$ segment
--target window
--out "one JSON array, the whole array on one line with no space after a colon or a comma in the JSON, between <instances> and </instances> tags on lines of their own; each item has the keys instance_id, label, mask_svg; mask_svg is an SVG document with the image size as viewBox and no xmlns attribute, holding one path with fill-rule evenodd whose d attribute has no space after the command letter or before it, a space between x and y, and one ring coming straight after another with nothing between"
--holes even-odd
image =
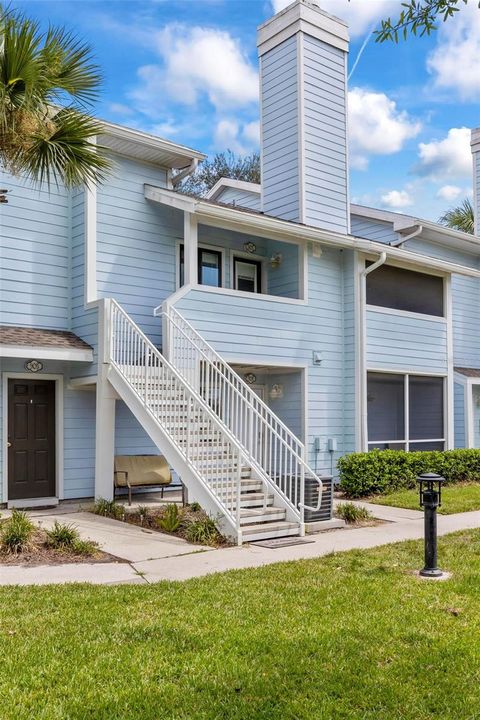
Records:
<instances>
[{"instance_id":1,"label":"window","mask_svg":"<svg viewBox=\"0 0 480 720\"><path fill-rule=\"evenodd\" d=\"M434 377L370 372L367 377L367 403L368 447L382 449L431 450L443 450L445 445L444 430L444 377Z\"/></svg>"},{"instance_id":2,"label":"window","mask_svg":"<svg viewBox=\"0 0 480 720\"><path fill-rule=\"evenodd\" d=\"M252 260L235 257L234 260L234 289L247 292L260 293L261 291L261 262Z\"/></svg>"},{"instance_id":3,"label":"window","mask_svg":"<svg viewBox=\"0 0 480 720\"><path fill-rule=\"evenodd\" d=\"M431 315L440 317L444 317L443 278L403 269L387 265L383 265L368 275L366 279L366 304L395 309Z\"/></svg>"},{"instance_id":4,"label":"window","mask_svg":"<svg viewBox=\"0 0 480 720\"><path fill-rule=\"evenodd\" d=\"M198 248L198 284L216 287L222 287L222 252L203 248ZM183 243L180 247L179 286L184 286L184 247Z\"/></svg>"}]
</instances>

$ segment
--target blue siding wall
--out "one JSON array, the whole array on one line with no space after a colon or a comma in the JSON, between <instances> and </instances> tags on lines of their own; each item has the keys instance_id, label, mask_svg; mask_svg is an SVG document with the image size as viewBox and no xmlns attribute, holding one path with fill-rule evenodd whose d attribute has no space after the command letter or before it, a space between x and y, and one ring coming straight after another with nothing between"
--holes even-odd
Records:
<instances>
[{"instance_id":1,"label":"blue siding wall","mask_svg":"<svg viewBox=\"0 0 480 720\"><path fill-rule=\"evenodd\" d=\"M336 457L343 452L345 445L344 437L348 435L348 449L351 449L352 428L345 428L344 380L343 295L343 257L340 251L325 247L321 258L309 257L309 305L297 305L239 295L235 296L209 292L207 288L193 290L178 301L177 308L229 362L266 363L274 366L280 362L293 365L300 364L308 368L308 432L307 445L310 461L314 462L313 437L321 436L322 450L318 459L319 470L330 472L330 457L326 450L327 437L337 438L339 452ZM313 350L322 351L324 359L321 365L312 365Z\"/></svg>"},{"instance_id":2,"label":"blue siding wall","mask_svg":"<svg viewBox=\"0 0 480 720\"><path fill-rule=\"evenodd\" d=\"M462 367L480 368L480 334L478 330L480 326L480 280L459 275L453 274L451 283L454 365ZM421 240L415 239L408 243L409 249L418 252L448 260L471 267L480 268L479 258L472 255Z\"/></svg>"},{"instance_id":3,"label":"blue siding wall","mask_svg":"<svg viewBox=\"0 0 480 720\"><path fill-rule=\"evenodd\" d=\"M66 189L52 185L49 192L47 186L33 187L31 183L0 172L0 186L8 188L8 204L1 205L0 214L1 237L0 248L0 323L14 325L58 329L68 329L70 325L69 280L70 248L70 199Z\"/></svg>"},{"instance_id":4,"label":"blue siding wall","mask_svg":"<svg viewBox=\"0 0 480 720\"><path fill-rule=\"evenodd\" d=\"M393 231L393 224L386 222L363 217L358 215L351 215L351 234L357 237L363 238L374 241L388 243L394 242L399 237L397 233Z\"/></svg>"},{"instance_id":5,"label":"blue siding wall","mask_svg":"<svg viewBox=\"0 0 480 720\"><path fill-rule=\"evenodd\" d=\"M115 174L98 190L97 207L97 284L99 297L114 297L125 309L155 344L161 343L160 322L153 317L153 309L175 290L175 238L183 238L183 214L179 211L146 201L144 197L144 183L162 186L166 181L165 172L155 167L117 157Z\"/></svg>"},{"instance_id":6,"label":"blue siding wall","mask_svg":"<svg viewBox=\"0 0 480 720\"><path fill-rule=\"evenodd\" d=\"M465 386L460 383L454 383L454 448L466 448L465 416Z\"/></svg>"},{"instance_id":7,"label":"blue siding wall","mask_svg":"<svg viewBox=\"0 0 480 720\"><path fill-rule=\"evenodd\" d=\"M289 220L300 220L299 159L298 94L297 69L298 63L297 37L293 36L262 56L261 61L261 112L262 134L262 177L263 209L265 213Z\"/></svg>"},{"instance_id":8,"label":"blue siding wall","mask_svg":"<svg viewBox=\"0 0 480 720\"><path fill-rule=\"evenodd\" d=\"M346 57L345 52L308 35L304 35L303 58L299 58L304 70L304 146L305 212L304 223L341 232L347 232L349 225L347 152L345 67Z\"/></svg>"},{"instance_id":9,"label":"blue siding wall","mask_svg":"<svg viewBox=\"0 0 480 720\"><path fill-rule=\"evenodd\" d=\"M473 152L473 173L474 199L473 206L474 204L475 222L475 230L477 237L480 233L480 161L480 151Z\"/></svg>"},{"instance_id":10,"label":"blue siding wall","mask_svg":"<svg viewBox=\"0 0 480 720\"><path fill-rule=\"evenodd\" d=\"M261 196L260 192L257 193L231 187L226 187L222 192L217 199L220 202L226 204L235 205L259 211L261 210Z\"/></svg>"},{"instance_id":11,"label":"blue siding wall","mask_svg":"<svg viewBox=\"0 0 480 720\"><path fill-rule=\"evenodd\" d=\"M447 327L446 322L418 318L405 315L384 312L380 310L367 310L367 368L410 370L441 372L447 372Z\"/></svg>"}]
</instances>

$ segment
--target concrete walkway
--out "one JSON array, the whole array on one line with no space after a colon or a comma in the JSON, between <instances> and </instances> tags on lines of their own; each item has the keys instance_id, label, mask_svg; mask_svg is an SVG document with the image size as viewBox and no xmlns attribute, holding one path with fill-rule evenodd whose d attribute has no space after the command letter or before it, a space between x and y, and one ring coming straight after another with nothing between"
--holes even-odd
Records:
<instances>
[{"instance_id":1,"label":"concrete walkway","mask_svg":"<svg viewBox=\"0 0 480 720\"><path fill-rule=\"evenodd\" d=\"M253 568L280 562L321 557L327 554L355 549L366 549L390 543L423 538L423 516L421 512L367 504L373 515L386 521L375 526L334 530L307 537L314 542L275 549L261 547L253 544L216 550L189 544L182 540L86 513L64 514L61 520L74 523L82 535L98 542L104 550L127 562L28 567L14 566L0 566L0 585L87 582L99 584L136 583L153 583L163 580L184 580L233 569ZM480 528L480 511L438 517L439 535L466 529ZM55 515L46 515L36 518L45 526L54 522Z\"/></svg>"}]
</instances>

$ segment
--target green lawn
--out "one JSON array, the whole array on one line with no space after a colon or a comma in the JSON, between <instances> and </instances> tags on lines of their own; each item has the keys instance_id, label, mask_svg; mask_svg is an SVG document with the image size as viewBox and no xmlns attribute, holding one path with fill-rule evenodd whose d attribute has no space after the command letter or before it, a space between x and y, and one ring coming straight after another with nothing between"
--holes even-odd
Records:
<instances>
[{"instance_id":1,"label":"green lawn","mask_svg":"<svg viewBox=\"0 0 480 720\"><path fill-rule=\"evenodd\" d=\"M237 571L182 583L164 583L153 586L0 588L0 717L4 720L268 720L385 720L468 720L478 716L480 701L480 530L440 539L440 563L454 573L452 579L438 583L422 581L410 573L422 564L422 544L413 542L246 571Z\"/></svg>"},{"instance_id":2,"label":"green lawn","mask_svg":"<svg viewBox=\"0 0 480 720\"><path fill-rule=\"evenodd\" d=\"M439 513L444 514L450 514L469 511L480 510L480 483L465 483L460 485L445 486L442 490L442 505L439 509ZM420 510L418 489L413 489L409 490L402 490L391 493L387 495L379 495L369 498L369 501L376 504Z\"/></svg>"}]
</instances>

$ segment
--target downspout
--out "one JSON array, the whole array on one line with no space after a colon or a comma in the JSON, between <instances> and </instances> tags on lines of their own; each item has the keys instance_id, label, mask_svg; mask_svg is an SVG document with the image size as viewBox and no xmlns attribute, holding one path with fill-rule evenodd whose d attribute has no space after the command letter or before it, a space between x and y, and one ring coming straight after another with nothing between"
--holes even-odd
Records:
<instances>
[{"instance_id":1,"label":"downspout","mask_svg":"<svg viewBox=\"0 0 480 720\"><path fill-rule=\"evenodd\" d=\"M189 166L179 171L176 175L171 178L172 188L176 188L180 182L190 175L194 173L198 166L199 161L198 158L193 158Z\"/></svg>"},{"instance_id":2,"label":"downspout","mask_svg":"<svg viewBox=\"0 0 480 720\"><path fill-rule=\"evenodd\" d=\"M360 275L360 313L359 344L361 372L360 402L361 412L361 430L360 434L361 440L361 451L368 450L367 439L367 383L366 360L366 335L367 331L366 314L366 277L372 272L376 270L386 262L387 256L386 251L382 251L378 260L371 265L363 269Z\"/></svg>"},{"instance_id":3,"label":"downspout","mask_svg":"<svg viewBox=\"0 0 480 720\"><path fill-rule=\"evenodd\" d=\"M388 244L393 247L397 247L414 238L421 234L423 230L423 227L420 223L413 232L394 241Z\"/></svg>"}]
</instances>

